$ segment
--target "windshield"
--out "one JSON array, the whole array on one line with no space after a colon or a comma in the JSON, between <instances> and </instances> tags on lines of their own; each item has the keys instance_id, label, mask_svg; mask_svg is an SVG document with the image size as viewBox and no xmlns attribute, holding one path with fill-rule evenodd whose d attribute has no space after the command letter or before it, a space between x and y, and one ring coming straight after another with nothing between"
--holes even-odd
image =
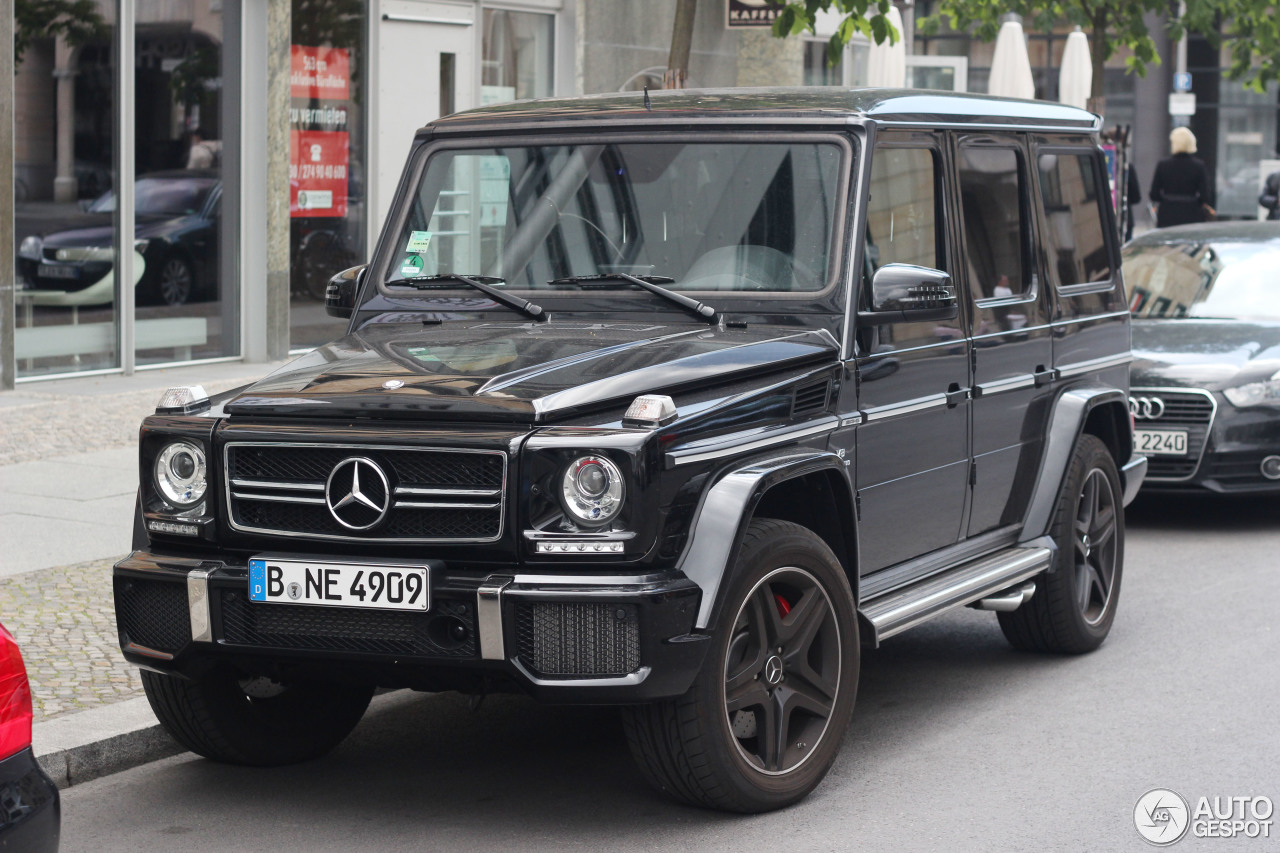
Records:
<instances>
[{"instance_id":1,"label":"windshield","mask_svg":"<svg viewBox=\"0 0 1280 853\"><path fill-rule=\"evenodd\" d=\"M414 195L384 282L396 293L413 281L432 287L457 287L438 276L493 276L494 286L525 290L557 290L567 295L597 288L643 291L618 274L647 278L671 290L774 294L824 291L834 274L833 247L841 201L843 145L833 141L792 142L682 142L543 145L441 150L430 157Z\"/></svg>"},{"instance_id":2,"label":"windshield","mask_svg":"<svg viewBox=\"0 0 1280 853\"><path fill-rule=\"evenodd\" d=\"M1280 243L1258 241L1254 242L1191 242L1141 245L1132 243L1123 250L1123 273L1130 309L1134 316L1146 318L1219 318L1280 317L1280 289L1275 286L1275 270L1280 267Z\"/></svg>"},{"instance_id":3,"label":"windshield","mask_svg":"<svg viewBox=\"0 0 1280 853\"><path fill-rule=\"evenodd\" d=\"M135 183L135 208L138 215L184 216L199 213L217 180L189 177L172 178L142 178ZM114 191L108 191L90 206L89 212L114 212L116 205Z\"/></svg>"}]
</instances>

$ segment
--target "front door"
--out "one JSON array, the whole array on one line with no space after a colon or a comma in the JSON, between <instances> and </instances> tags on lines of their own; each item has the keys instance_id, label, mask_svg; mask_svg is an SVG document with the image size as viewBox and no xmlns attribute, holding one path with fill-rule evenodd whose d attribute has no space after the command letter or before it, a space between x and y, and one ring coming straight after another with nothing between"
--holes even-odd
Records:
<instances>
[{"instance_id":1,"label":"front door","mask_svg":"<svg viewBox=\"0 0 1280 853\"><path fill-rule=\"evenodd\" d=\"M949 320L858 327L856 334L855 368L864 423L858 428L856 476L860 506L861 574L867 574L957 542L962 533L968 487L969 457L968 344L961 318ZM887 263L903 263L950 271L947 234L948 208L942 180L944 158L941 135L923 132L881 134L872 159L865 244L864 275L861 298L866 301L873 272Z\"/></svg>"},{"instance_id":2,"label":"front door","mask_svg":"<svg viewBox=\"0 0 1280 853\"><path fill-rule=\"evenodd\" d=\"M373 135L377 148L375 222L384 222L416 131L435 118L475 106L475 84L477 11L448 4L402 0L387 0L383 5L379 31L376 115Z\"/></svg>"}]
</instances>

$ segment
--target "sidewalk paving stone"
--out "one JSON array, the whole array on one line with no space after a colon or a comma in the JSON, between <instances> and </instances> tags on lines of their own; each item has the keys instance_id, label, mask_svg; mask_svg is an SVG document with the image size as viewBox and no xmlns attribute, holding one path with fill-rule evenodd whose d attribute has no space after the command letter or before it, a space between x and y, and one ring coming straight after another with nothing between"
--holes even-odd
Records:
<instances>
[{"instance_id":1,"label":"sidewalk paving stone","mask_svg":"<svg viewBox=\"0 0 1280 853\"><path fill-rule=\"evenodd\" d=\"M132 698L142 693L139 670L125 662L119 650L111 585L111 567L116 557L0 578L0 619L21 645L32 692L34 718L37 723L68 714Z\"/></svg>"}]
</instances>

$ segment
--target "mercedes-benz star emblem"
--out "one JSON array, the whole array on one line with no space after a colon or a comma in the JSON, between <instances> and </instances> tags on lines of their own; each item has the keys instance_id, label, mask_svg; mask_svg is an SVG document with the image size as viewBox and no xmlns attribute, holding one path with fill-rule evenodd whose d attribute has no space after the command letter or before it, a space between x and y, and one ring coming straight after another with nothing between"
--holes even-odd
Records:
<instances>
[{"instance_id":1,"label":"mercedes-benz star emblem","mask_svg":"<svg viewBox=\"0 0 1280 853\"><path fill-rule=\"evenodd\" d=\"M349 529L358 531L369 530L382 521L391 505L391 490L386 475L376 463L366 457L351 457L340 462L332 470L326 483L325 500L331 514L340 524Z\"/></svg>"},{"instance_id":2,"label":"mercedes-benz star emblem","mask_svg":"<svg viewBox=\"0 0 1280 853\"><path fill-rule=\"evenodd\" d=\"M1129 408L1135 419L1140 420L1155 420L1161 418L1165 412L1165 402L1159 397L1138 396L1129 398Z\"/></svg>"},{"instance_id":3,"label":"mercedes-benz star emblem","mask_svg":"<svg viewBox=\"0 0 1280 853\"><path fill-rule=\"evenodd\" d=\"M766 662L764 669L764 674L766 682L770 685L776 685L781 682L783 675L783 660L777 655L772 655Z\"/></svg>"}]
</instances>

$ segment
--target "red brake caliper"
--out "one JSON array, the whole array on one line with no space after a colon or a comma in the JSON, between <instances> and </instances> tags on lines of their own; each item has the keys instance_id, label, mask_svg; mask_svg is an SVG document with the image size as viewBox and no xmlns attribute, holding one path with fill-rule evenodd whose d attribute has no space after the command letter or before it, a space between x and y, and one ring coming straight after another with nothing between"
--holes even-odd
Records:
<instances>
[{"instance_id":1,"label":"red brake caliper","mask_svg":"<svg viewBox=\"0 0 1280 853\"><path fill-rule=\"evenodd\" d=\"M775 592L774 596L779 612L780 616L784 618L789 614L792 608L785 598Z\"/></svg>"}]
</instances>

